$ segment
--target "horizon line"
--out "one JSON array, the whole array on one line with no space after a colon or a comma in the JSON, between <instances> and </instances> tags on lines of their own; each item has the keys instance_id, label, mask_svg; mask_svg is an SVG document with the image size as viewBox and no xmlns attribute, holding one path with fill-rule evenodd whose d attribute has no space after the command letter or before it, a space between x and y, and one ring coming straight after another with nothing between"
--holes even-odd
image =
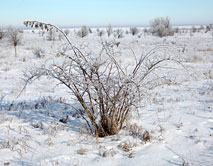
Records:
<instances>
[{"instance_id":1,"label":"horizon line","mask_svg":"<svg viewBox=\"0 0 213 166\"><path fill-rule=\"evenodd\" d=\"M124 28L139 27L137 28L143 27L141 28L147 27L147 28L151 26L146 24L142 25L114 25L110 24L106 25L84 25L86 24L78 25L62 25L52 24L57 26L62 29L67 28L81 28L82 26L86 26L90 28L105 28L109 26L110 25L115 28ZM200 23L197 23L193 24L171 24L171 26L194 26L209 25L213 23L204 23L206 24ZM18 25L20 26L14 25L3 25L5 26L0 26L4 29L9 27L13 27L23 29L34 29L36 28L26 27L23 25Z\"/></svg>"}]
</instances>

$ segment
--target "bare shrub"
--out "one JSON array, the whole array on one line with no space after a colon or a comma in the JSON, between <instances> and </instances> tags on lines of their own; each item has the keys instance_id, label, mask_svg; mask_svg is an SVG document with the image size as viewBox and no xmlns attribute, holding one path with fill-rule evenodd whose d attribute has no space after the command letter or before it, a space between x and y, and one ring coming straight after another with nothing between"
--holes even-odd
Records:
<instances>
[{"instance_id":1,"label":"bare shrub","mask_svg":"<svg viewBox=\"0 0 213 166\"><path fill-rule=\"evenodd\" d=\"M151 34L150 33L150 29L144 28L143 30L144 36Z\"/></svg>"},{"instance_id":2,"label":"bare shrub","mask_svg":"<svg viewBox=\"0 0 213 166\"><path fill-rule=\"evenodd\" d=\"M67 35L71 32L69 31L71 30L67 29L63 31L65 32L64 33Z\"/></svg>"},{"instance_id":3,"label":"bare shrub","mask_svg":"<svg viewBox=\"0 0 213 166\"><path fill-rule=\"evenodd\" d=\"M113 29L111 25L108 25L107 29L106 30L108 37L113 33Z\"/></svg>"},{"instance_id":4,"label":"bare shrub","mask_svg":"<svg viewBox=\"0 0 213 166\"><path fill-rule=\"evenodd\" d=\"M108 152L106 151L104 151L102 155L102 157L105 157L109 156Z\"/></svg>"},{"instance_id":5,"label":"bare shrub","mask_svg":"<svg viewBox=\"0 0 213 166\"><path fill-rule=\"evenodd\" d=\"M90 34L92 34L92 29L90 28L88 29Z\"/></svg>"},{"instance_id":6,"label":"bare shrub","mask_svg":"<svg viewBox=\"0 0 213 166\"><path fill-rule=\"evenodd\" d=\"M58 37L59 41L61 41L62 40L64 36L60 33L59 32Z\"/></svg>"},{"instance_id":7,"label":"bare shrub","mask_svg":"<svg viewBox=\"0 0 213 166\"><path fill-rule=\"evenodd\" d=\"M200 30L203 30L204 28L204 26L202 25L200 25Z\"/></svg>"},{"instance_id":8,"label":"bare shrub","mask_svg":"<svg viewBox=\"0 0 213 166\"><path fill-rule=\"evenodd\" d=\"M59 47L58 49L58 53L55 55L59 57L60 56L65 56L66 52L69 50L68 46L64 45L66 46Z\"/></svg>"},{"instance_id":9,"label":"bare shrub","mask_svg":"<svg viewBox=\"0 0 213 166\"><path fill-rule=\"evenodd\" d=\"M134 158L135 153L134 152L130 152L128 156L130 158Z\"/></svg>"},{"instance_id":10,"label":"bare shrub","mask_svg":"<svg viewBox=\"0 0 213 166\"><path fill-rule=\"evenodd\" d=\"M56 37L56 31L54 29L50 29L48 32L47 36L47 40L50 41L55 41Z\"/></svg>"},{"instance_id":11,"label":"bare shrub","mask_svg":"<svg viewBox=\"0 0 213 166\"><path fill-rule=\"evenodd\" d=\"M139 33L139 31L137 27L132 27L134 28L130 28L130 32L133 36Z\"/></svg>"},{"instance_id":12,"label":"bare shrub","mask_svg":"<svg viewBox=\"0 0 213 166\"><path fill-rule=\"evenodd\" d=\"M88 35L89 31L87 27L88 26L82 26L81 28L77 33L78 36L82 38Z\"/></svg>"},{"instance_id":13,"label":"bare shrub","mask_svg":"<svg viewBox=\"0 0 213 166\"><path fill-rule=\"evenodd\" d=\"M125 152L130 152L132 149L133 148L137 146L137 144L135 143L133 143L128 140L123 142L122 142L118 145L118 149L119 148Z\"/></svg>"},{"instance_id":14,"label":"bare shrub","mask_svg":"<svg viewBox=\"0 0 213 166\"><path fill-rule=\"evenodd\" d=\"M191 29L192 33L193 33L197 32L197 28L194 26L193 25Z\"/></svg>"},{"instance_id":15,"label":"bare shrub","mask_svg":"<svg viewBox=\"0 0 213 166\"><path fill-rule=\"evenodd\" d=\"M160 17L161 18L156 18L150 22L150 25L152 29L152 33L155 35L160 37L173 35L174 31L173 33L172 28L170 22L170 20L167 16L166 18Z\"/></svg>"},{"instance_id":16,"label":"bare shrub","mask_svg":"<svg viewBox=\"0 0 213 166\"><path fill-rule=\"evenodd\" d=\"M106 33L105 32L104 30L99 30L97 33L97 35L101 37L102 36Z\"/></svg>"},{"instance_id":17,"label":"bare shrub","mask_svg":"<svg viewBox=\"0 0 213 166\"><path fill-rule=\"evenodd\" d=\"M0 41L4 36L5 34L3 30L0 28Z\"/></svg>"},{"instance_id":18,"label":"bare shrub","mask_svg":"<svg viewBox=\"0 0 213 166\"><path fill-rule=\"evenodd\" d=\"M143 141L146 143L147 142L151 142L151 137L148 131L146 131L143 133L142 140Z\"/></svg>"},{"instance_id":19,"label":"bare shrub","mask_svg":"<svg viewBox=\"0 0 213 166\"><path fill-rule=\"evenodd\" d=\"M106 150L102 152L101 151L99 152L102 157L107 157L111 156L112 157L116 155L116 151L115 151L112 149L108 150Z\"/></svg>"},{"instance_id":20,"label":"bare shrub","mask_svg":"<svg viewBox=\"0 0 213 166\"><path fill-rule=\"evenodd\" d=\"M82 117L86 122L92 133L100 137L117 134L124 124L127 118L132 111L138 108L143 98L144 89L148 89L159 84L160 81L164 81L164 77L159 75L163 72L160 72L161 67L173 60L171 56L164 53L169 48L162 47L158 47L150 51L146 54L141 55L138 60L135 56L135 64L129 68L125 66L121 65L121 63L116 57L122 57L122 55L118 55L118 49L115 44L104 41L101 44L101 54L97 56L91 55L86 56L76 47L72 43L67 37L64 32L57 27L51 24L47 24L39 22L32 22L26 21L24 25L33 25L37 23L43 27L44 25L47 29L54 28L63 34L69 45L70 49L73 53L67 53L63 56L61 56L62 60L56 63L51 61L37 67L32 68L24 74L25 86L24 88L30 83L42 76L44 76L58 80L61 84L67 87L68 89L81 105L81 109L77 109ZM155 73L156 69L159 73ZM157 52L161 52L158 55Z\"/></svg>"},{"instance_id":21,"label":"bare shrub","mask_svg":"<svg viewBox=\"0 0 213 166\"><path fill-rule=\"evenodd\" d=\"M43 49L39 48L35 49L33 52L33 54L37 56L35 57L42 58L45 56L45 51Z\"/></svg>"},{"instance_id":22,"label":"bare shrub","mask_svg":"<svg viewBox=\"0 0 213 166\"><path fill-rule=\"evenodd\" d=\"M211 24L210 24L206 26L206 30L205 33L209 32L209 30L210 32L212 28L213 30L213 25Z\"/></svg>"},{"instance_id":23,"label":"bare shrub","mask_svg":"<svg viewBox=\"0 0 213 166\"><path fill-rule=\"evenodd\" d=\"M114 37L121 38L123 38L123 30L122 29L118 29L114 31Z\"/></svg>"},{"instance_id":24,"label":"bare shrub","mask_svg":"<svg viewBox=\"0 0 213 166\"><path fill-rule=\"evenodd\" d=\"M130 135L139 136L141 136L143 131L142 127L141 127L136 124L131 124L129 127L129 129Z\"/></svg>"},{"instance_id":25,"label":"bare shrub","mask_svg":"<svg viewBox=\"0 0 213 166\"><path fill-rule=\"evenodd\" d=\"M22 36L19 32L19 30L15 28L10 27L9 29L8 27L8 33L9 43L14 46L15 52L15 56L17 56L17 48L16 50L17 45L20 45L21 44Z\"/></svg>"},{"instance_id":26,"label":"bare shrub","mask_svg":"<svg viewBox=\"0 0 213 166\"><path fill-rule=\"evenodd\" d=\"M180 31L178 27L177 26L174 30L174 33L179 33Z\"/></svg>"}]
</instances>

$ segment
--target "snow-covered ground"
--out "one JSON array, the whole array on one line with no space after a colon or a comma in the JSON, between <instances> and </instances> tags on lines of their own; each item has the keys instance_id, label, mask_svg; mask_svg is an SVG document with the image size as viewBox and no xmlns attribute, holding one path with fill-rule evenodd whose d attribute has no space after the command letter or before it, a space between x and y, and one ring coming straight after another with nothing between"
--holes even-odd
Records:
<instances>
[{"instance_id":1,"label":"snow-covered ground","mask_svg":"<svg viewBox=\"0 0 213 166\"><path fill-rule=\"evenodd\" d=\"M23 165L28 166L37 165L48 166L46 165L77 166L90 165L115 166L136 165L140 166L157 165L163 166L168 165L191 165L195 166L202 165L213 165L213 37L212 32L204 33L204 31L193 33L178 33L173 36L161 38L142 33L135 36L124 33L123 37L118 39L111 36L108 38L106 34L101 38L121 43L118 47L122 53L122 61L131 65L132 57L129 53L128 48L132 48L137 56L147 52L158 45L165 45L173 48L175 56L181 59L185 67L181 72L178 69L173 71L173 75L178 78L176 84L166 85L162 85L148 91L144 99L143 107L129 118L128 123L125 128L116 135L103 138L98 138L88 135L84 120L80 118L76 111L72 109L72 105L76 104L65 87L61 86L56 86L57 82L43 78L28 86L24 92L17 98L24 85L22 80L23 76L23 72L35 65L43 64L48 58L57 61L56 53L61 49L65 41L59 41L57 35L55 41L47 41L45 34L43 38L39 30L24 30L22 44L17 47L17 58L14 54L14 48L10 46L6 38L0 39L0 165ZM93 28L93 33L83 38L79 38L75 33L77 30L70 29L71 33L68 35L73 44L86 53L97 55L101 50L101 39ZM147 130L151 136L151 141L145 143L141 138L140 134ZM44 58L37 58L32 52L39 48L44 50ZM58 121L66 115L70 115L66 125Z\"/></svg>"}]
</instances>

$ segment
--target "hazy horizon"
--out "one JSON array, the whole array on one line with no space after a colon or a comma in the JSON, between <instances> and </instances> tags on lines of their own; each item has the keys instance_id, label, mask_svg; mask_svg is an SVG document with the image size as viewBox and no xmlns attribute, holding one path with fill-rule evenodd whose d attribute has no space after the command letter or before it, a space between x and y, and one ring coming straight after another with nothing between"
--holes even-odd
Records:
<instances>
[{"instance_id":1,"label":"hazy horizon","mask_svg":"<svg viewBox=\"0 0 213 166\"><path fill-rule=\"evenodd\" d=\"M142 0L80 0L76 1L72 0L0 0L1 4L0 16L1 20L0 26L6 27L11 25L12 26L23 27L23 21L28 20L36 20L54 24L63 27L78 27L84 25L91 27L104 27L110 24L115 27L148 26L151 20L157 17L164 17L168 16L170 18L172 25L204 25L213 23L213 12L212 8L213 4L213 0L150 0L148 1Z\"/></svg>"},{"instance_id":2,"label":"hazy horizon","mask_svg":"<svg viewBox=\"0 0 213 166\"><path fill-rule=\"evenodd\" d=\"M135 26L129 25L118 25L114 26L110 24L109 25L105 25L101 26L103 25L95 26L90 26L83 24L82 25L74 26L60 26L60 25L57 27L64 29L69 29L80 28L85 25L86 26L90 28L106 28L110 25L114 28L129 28L133 27L142 28L148 28L151 26L149 25L133 25ZM25 30L31 30L33 29L30 27L25 27L25 26L21 24L20 26L15 25L1 26L0 27L4 29L7 29L9 27L13 27ZM206 26L210 24L184 24L174 25L174 24L170 26L179 27L188 27L190 28L192 26L199 26L203 25ZM35 29L37 28L32 28L34 29Z\"/></svg>"}]
</instances>

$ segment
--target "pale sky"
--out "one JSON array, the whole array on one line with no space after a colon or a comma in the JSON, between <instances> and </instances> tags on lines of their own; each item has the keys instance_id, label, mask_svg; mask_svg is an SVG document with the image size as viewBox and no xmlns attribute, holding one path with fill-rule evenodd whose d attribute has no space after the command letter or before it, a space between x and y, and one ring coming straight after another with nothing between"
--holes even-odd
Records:
<instances>
[{"instance_id":1,"label":"pale sky","mask_svg":"<svg viewBox=\"0 0 213 166\"><path fill-rule=\"evenodd\" d=\"M22 26L24 20L36 20L54 24L61 26L79 26L83 25L92 26L106 26L110 24L114 26L140 26L149 25L149 21L157 17L169 17L173 25L209 24L213 22L213 0L0 0L0 26L7 26L11 25L16 26Z\"/></svg>"}]
</instances>

